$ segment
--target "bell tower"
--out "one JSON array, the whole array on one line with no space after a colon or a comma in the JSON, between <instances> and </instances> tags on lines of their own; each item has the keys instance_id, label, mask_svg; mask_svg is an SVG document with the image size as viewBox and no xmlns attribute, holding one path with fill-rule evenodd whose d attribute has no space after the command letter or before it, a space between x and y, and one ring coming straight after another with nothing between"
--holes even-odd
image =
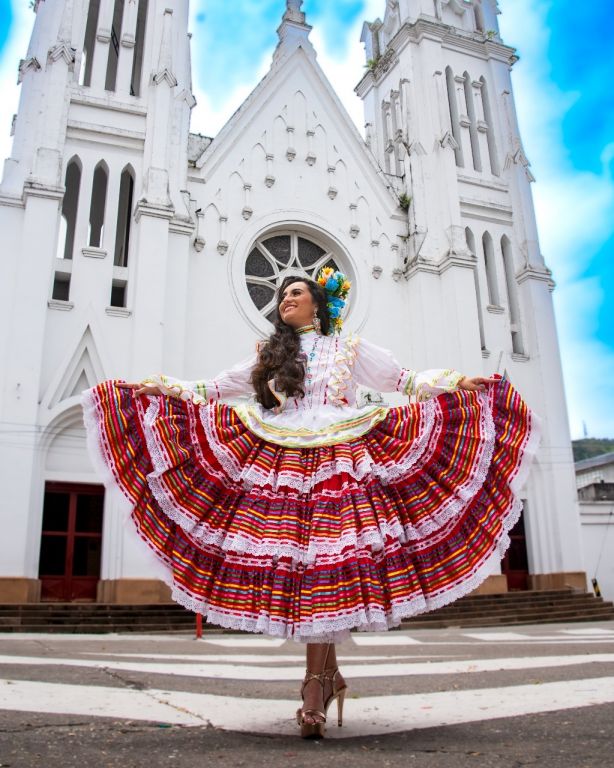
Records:
<instances>
[{"instance_id":1,"label":"bell tower","mask_svg":"<svg viewBox=\"0 0 614 768\"><path fill-rule=\"evenodd\" d=\"M0 285L0 357L11 362L0 370L0 421L11 422L28 443L42 430L57 431L56 421L78 407L77 391L101 378L116 375L140 377L157 368L178 369L183 363L184 314L182 302L165 322L164 315L171 295L185 295L193 214L187 181L190 112L195 103L191 88L190 37L188 30L188 0L35 0L33 30L28 49L19 65L20 101L14 124L11 156L5 160L0 192L0 221L5 259L5 276ZM36 577L37 542L27 538L40 527L43 487L36 445L25 452L0 447L0 474L6 494L2 509L23 511L23 531L17 531L7 571Z\"/></svg>"},{"instance_id":2,"label":"bell tower","mask_svg":"<svg viewBox=\"0 0 614 768\"><path fill-rule=\"evenodd\" d=\"M555 284L540 252L531 189L532 175L520 138L510 76L517 55L499 36L497 0L386 0L384 17L362 26L367 70L355 90L364 102L366 141L407 213L407 232L404 273L413 332L422 340L421 359L428 360L432 348L442 355L440 339L444 339L445 359L463 370L506 373L546 422L540 457L541 470L534 471L526 502L526 526L531 536L528 549L532 588L576 582L584 588L573 464L559 349L551 293Z\"/></svg>"}]
</instances>

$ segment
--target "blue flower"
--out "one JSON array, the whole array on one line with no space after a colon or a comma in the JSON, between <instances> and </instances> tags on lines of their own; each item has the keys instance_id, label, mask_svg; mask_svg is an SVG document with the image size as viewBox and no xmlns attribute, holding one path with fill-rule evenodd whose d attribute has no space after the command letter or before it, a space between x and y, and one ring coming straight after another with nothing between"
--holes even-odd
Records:
<instances>
[{"instance_id":1,"label":"blue flower","mask_svg":"<svg viewBox=\"0 0 614 768\"><path fill-rule=\"evenodd\" d=\"M345 305L345 301L339 297L333 296L329 298L328 304L336 307L343 308Z\"/></svg>"},{"instance_id":2,"label":"blue flower","mask_svg":"<svg viewBox=\"0 0 614 768\"><path fill-rule=\"evenodd\" d=\"M329 305L328 308L328 313L331 319L335 319L339 317L340 315L340 311L341 311L339 307Z\"/></svg>"},{"instance_id":3,"label":"blue flower","mask_svg":"<svg viewBox=\"0 0 614 768\"><path fill-rule=\"evenodd\" d=\"M330 276L332 277L329 277L325 285L326 290L332 292L338 290L339 286L339 282L334 276Z\"/></svg>"}]
</instances>

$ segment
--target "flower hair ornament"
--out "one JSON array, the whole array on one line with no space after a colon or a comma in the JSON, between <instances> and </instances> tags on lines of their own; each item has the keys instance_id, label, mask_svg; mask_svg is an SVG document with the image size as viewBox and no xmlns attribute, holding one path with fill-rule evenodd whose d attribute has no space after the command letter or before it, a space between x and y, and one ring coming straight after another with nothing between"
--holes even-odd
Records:
<instances>
[{"instance_id":1,"label":"flower hair ornament","mask_svg":"<svg viewBox=\"0 0 614 768\"><path fill-rule=\"evenodd\" d=\"M316 278L318 283L323 286L327 294L327 309L331 322L333 333L340 333L343 325L342 312L346 305L346 301L351 287L351 283L344 274L329 267L323 267Z\"/></svg>"}]
</instances>

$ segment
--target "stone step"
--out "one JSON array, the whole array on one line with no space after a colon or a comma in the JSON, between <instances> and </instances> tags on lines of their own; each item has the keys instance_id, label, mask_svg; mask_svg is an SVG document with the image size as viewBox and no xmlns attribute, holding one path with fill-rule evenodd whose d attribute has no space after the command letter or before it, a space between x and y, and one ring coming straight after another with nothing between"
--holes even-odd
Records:
<instances>
[{"instance_id":1,"label":"stone step","mask_svg":"<svg viewBox=\"0 0 614 768\"><path fill-rule=\"evenodd\" d=\"M407 628L458 626L463 627L508 626L523 624L614 620L614 605L589 593L575 592L569 589L534 592L516 592L493 595L470 595L442 608L404 621L402 627ZM195 615L175 603L144 605L127 605L84 603L30 603L18 605L0 604L0 632L49 632L68 633L141 632L147 633L194 632ZM204 625L204 631L221 631L216 627Z\"/></svg>"}]
</instances>

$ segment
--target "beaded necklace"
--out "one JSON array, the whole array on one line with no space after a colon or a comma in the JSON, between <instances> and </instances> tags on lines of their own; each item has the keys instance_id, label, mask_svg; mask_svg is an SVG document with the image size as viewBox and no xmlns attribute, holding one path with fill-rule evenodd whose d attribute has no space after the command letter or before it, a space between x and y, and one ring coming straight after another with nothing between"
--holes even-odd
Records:
<instances>
[{"instance_id":1,"label":"beaded necklace","mask_svg":"<svg viewBox=\"0 0 614 768\"><path fill-rule=\"evenodd\" d=\"M295 332L301 335L308 333L312 331L315 331L315 326L312 324L297 328Z\"/></svg>"},{"instance_id":2,"label":"beaded necklace","mask_svg":"<svg viewBox=\"0 0 614 768\"><path fill-rule=\"evenodd\" d=\"M310 408L313 404L313 394L314 362L317 356L320 336L315 333L311 349L307 355L305 374L305 380L306 388L309 393L309 402Z\"/></svg>"}]
</instances>

